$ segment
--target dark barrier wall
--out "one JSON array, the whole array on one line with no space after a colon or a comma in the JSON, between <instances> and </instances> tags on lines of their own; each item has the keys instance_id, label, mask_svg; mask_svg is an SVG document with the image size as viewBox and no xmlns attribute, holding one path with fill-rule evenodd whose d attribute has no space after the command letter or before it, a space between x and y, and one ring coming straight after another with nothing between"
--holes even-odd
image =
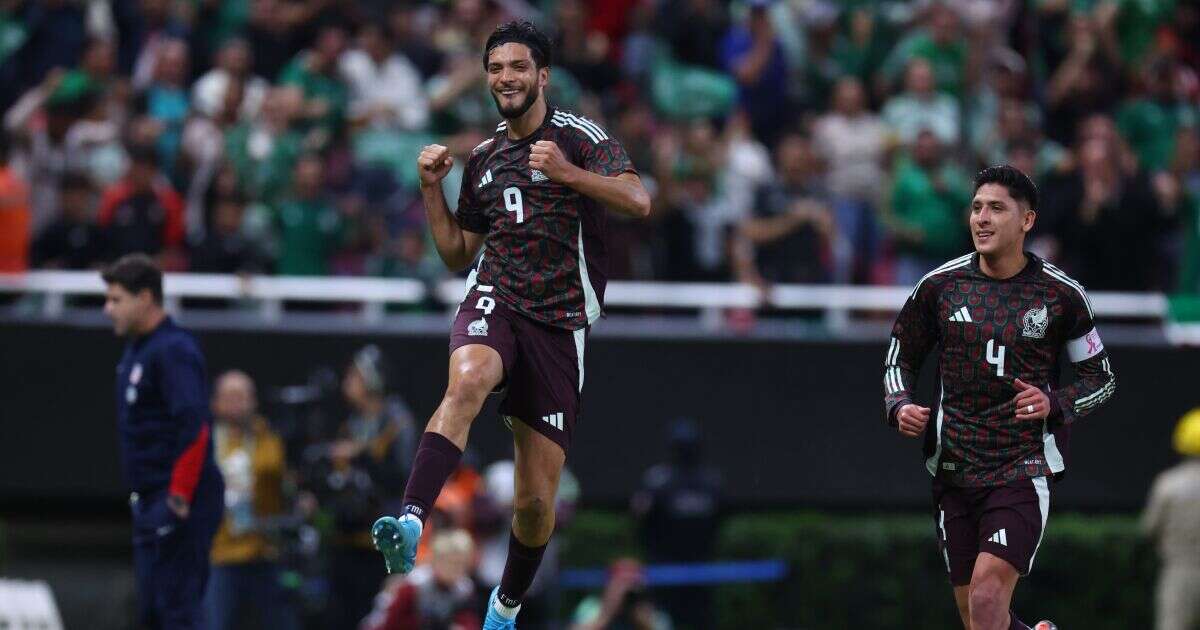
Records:
<instances>
[{"instance_id":1,"label":"dark barrier wall","mask_svg":"<svg viewBox=\"0 0 1200 630\"><path fill-rule=\"evenodd\" d=\"M903 439L882 424L881 369L886 344L705 340L657 341L596 337L588 344L584 416L569 461L590 504L622 505L639 483L643 470L665 457L667 427L675 417L691 416L703 424L709 459L723 471L730 499L741 505L876 508L925 508L930 486L917 441ZM0 394L0 502L27 507L40 500L117 500L122 494L115 449L113 377L122 344L101 328L0 325ZM1053 490L1055 507L1094 509L1137 509L1154 475L1177 460L1170 451L1170 433L1177 417L1200 401L1196 380L1200 349L1110 347L1119 384L1115 399L1098 413L1082 421L1073 434L1070 475ZM423 421L436 405L446 382L446 338L425 336L206 331L199 334L213 373L235 366L249 371L263 387L303 382L315 365L328 364L341 369L355 349L368 342L379 343L398 369L397 386ZM471 441L486 461L512 452L504 431L489 408L476 424Z\"/></svg>"}]
</instances>

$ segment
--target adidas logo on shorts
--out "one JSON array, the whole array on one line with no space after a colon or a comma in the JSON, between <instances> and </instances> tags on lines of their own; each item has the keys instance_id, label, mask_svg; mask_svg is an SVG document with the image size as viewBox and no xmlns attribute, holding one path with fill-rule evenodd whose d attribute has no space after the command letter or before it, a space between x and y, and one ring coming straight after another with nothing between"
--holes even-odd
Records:
<instances>
[{"instance_id":1,"label":"adidas logo on shorts","mask_svg":"<svg viewBox=\"0 0 1200 630\"><path fill-rule=\"evenodd\" d=\"M999 544L1003 546L1007 546L1006 530L1005 528L1001 528L989 538L989 542Z\"/></svg>"},{"instance_id":2,"label":"adidas logo on shorts","mask_svg":"<svg viewBox=\"0 0 1200 630\"><path fill-rule=\"evenodd\" d=\"M563 413L557 412L542 417L543 421L560 430L564 430L563 419L564 421Z\"/></svg>"}]
</instances>

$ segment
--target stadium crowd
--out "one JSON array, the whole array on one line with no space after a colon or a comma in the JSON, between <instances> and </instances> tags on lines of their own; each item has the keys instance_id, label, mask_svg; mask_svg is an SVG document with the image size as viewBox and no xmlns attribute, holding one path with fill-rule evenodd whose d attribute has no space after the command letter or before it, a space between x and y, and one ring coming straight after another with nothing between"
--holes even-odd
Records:
<instances>
[{"instance_id":1,"label":"stadium crowd","mask_svg":"<svg viewBox=\"0 0 1200 630\"><path fill-rule=\"evenodd\" d=\"M906 284L969 247L964 222L971 173L985 163L1009 162L1036 176L1042 195L1033 248L1092 289L1200 291L1200 47L1200 7L1175 0L952 0L948 1L714 0L463 0L389 3L366 0L10 0L0 4L0 100L4 128L0 167L0 271L47 268L88 269L133 250L155 254L169 270L402 277L435 281L446 274L428 240L413 162L420 146L435 141L450 147L458 162L493 130L497 118L481 68L481 41L500 20L524 15L550 27L557 36L550 100L589 116L622 140L655 196L651 222L613 221L612 277L660 280ZM453 204L461 174L447 178Z\"/></svg>"}]
</instances>

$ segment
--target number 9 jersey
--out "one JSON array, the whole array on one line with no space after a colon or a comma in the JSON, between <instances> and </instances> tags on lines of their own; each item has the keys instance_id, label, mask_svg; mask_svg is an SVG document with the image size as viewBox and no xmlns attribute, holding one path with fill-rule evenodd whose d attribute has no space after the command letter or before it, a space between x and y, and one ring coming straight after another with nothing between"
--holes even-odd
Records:
<instances>
[{"instance_id":1,"label":"number 9 jersey","mask_svg":"<svg viewBox=\"0 0 1200 630\"><path fill-rule=\"evenodd\" d=\"M531 145L542 140L554 142L567 160L578 167L607 177L635 171L623 147L594 122L565 110L549 107L543 125L525 138L510 140L504 121L497 127L495 135L474 149L466 165L456 215L461 229L486 235L483 253L468 281L468 291L476 284L494 287L495 298L521 314L542 323L569 330L580 330L592 324L600 315L607 276L606 211L600 203L550 179L529 165Z\"/></svg>"},{"instance_id":2,"label":"number 9 jersey","mask_svg":"<svg viewBox=\"0 0 1200 630\"><path fill-rule=\"evenodd\" d=\"M1059 269L1027 252L1028 263L1017 275L1000 281L981 272L976 253L949 261L926 275L914 288L895 322L884 365L885 406L888 422L895 425L898 408L913 401L912 397L920 367L935 344L939 346L939 400L925 433L926 469L934 476L953 485L972 487L996 486L1023 479L1057 475L1065 470L1069 425L1109 399L1116 388L1107 353L1095 327L1091 305L1082 286ZM1017 393L1014 378L1043 389L1049 395L1051 410L1047 420L1017 420L1013 400ZM1060 359L1064 352L1073 364L1076 381L1061 387L1058 382Z\"/></svg>"}]
</instances>

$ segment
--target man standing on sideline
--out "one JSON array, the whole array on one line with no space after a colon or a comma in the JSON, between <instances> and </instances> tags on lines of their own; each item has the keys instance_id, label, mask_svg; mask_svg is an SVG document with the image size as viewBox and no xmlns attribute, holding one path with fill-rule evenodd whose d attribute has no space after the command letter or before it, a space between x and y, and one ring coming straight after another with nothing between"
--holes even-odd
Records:
<instances>
[{"instance_id":1,"label":"man standing on sideline","mask_svg":"<svg viewBox=\"0 0 1200 630\"><path fill-rule=\"evenodd\" d=\"M114 333L129 340L117 369L117 413L122 467L131 495L135 573L139 599L138 626L155 630L188 630L201 628L201 603L209 573L209 555L212 541L223 514L224 483L213 457L209 387L205 361L193 336L173 322L162 309L162 270L145 254L130 254L119 259L101 273L107 286L104 313L113 320Z\"/></svg>"},{"instance_id":2,"label":"man standing on sideline","mask_svg":"<svg viewBox=\"0 0 1200 630\"><path fill-rule=\"evenodd\" d=\"M1155 629L1160 630L1191 630L1200 626L1200 407L1184 415L1174 433L1174 447L1186 460L1157 476L1152 487L1142 524L1144 531L1156 540L1162 564L1157 587Z\"/></svg>"}]
</instances>

